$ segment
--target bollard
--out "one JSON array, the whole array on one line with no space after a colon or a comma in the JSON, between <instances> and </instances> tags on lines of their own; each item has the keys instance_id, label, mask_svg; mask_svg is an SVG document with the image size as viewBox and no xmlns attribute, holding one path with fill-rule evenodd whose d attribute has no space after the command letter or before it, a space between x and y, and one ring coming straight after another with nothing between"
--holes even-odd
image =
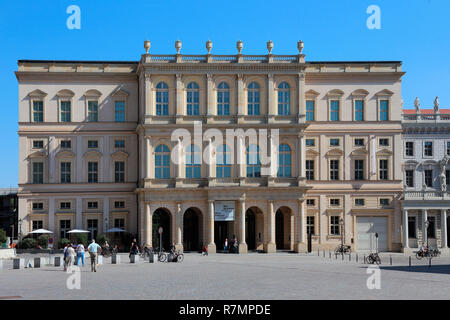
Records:
<instances>
[{"instance_id":1,"label":"bollard","mask_svg":"<svg viewBox=\"0 0 450 320\"><path fill-rule=\"evenodd\" d=\"M158 255L156 254L152 254L154 253L150 254L149 259L149 263L156 263L158 260Z\"/></svg>"},{"instance_id":2,"label":"bollard","mask_svg":"<svg viewBox=\"0 0 450 320\"><path fill-rule=\"evenodd\" d=\"M429 258L429 267L431 267L431 260L433 259Z\"/></svg>"},{"instance_id":3,"label":"bollard","mask_svg":"<svg viewBox=\"0 0 450 320\"><path fill-rule=\"evenodd\" d=\"M411 267L411 256L409 256L409 267Z\"/></svg>"},{"instance_id":4,"label":"bollard","mask_svg":"<svg viewBox=\"0 0 450 320\"><path fill-rule=\"evenodd\" d=\"M34 258L34 268L40 268L41 262L41 258L37 257L38 258Z\"/></svg>"},{"instance_id":5,"label":"bollard","mask_svg":"<svg viewBox=\"0 0 450 320\"><path fill-rule=\"evenodd\" d=\"M3 261L4 260L0 259L0 271L2 271L3 267Z\"/></svg>"},{"instance_id":6,"label":"bollard","mask_svg":"<svg viewBox=\"0 0 450 320\"><path fill-rule=\"evenodd\" d=\"M98 255L97 258L97 265L103 265L103 256L102 255Z\"/></svg>"},{"instance_id":7,"label":"bollard","mask_svg":"<svg viewBox=\"0 0 450 320\"><path fill-rule=\"evenodd\" d=\"M329 257L331 260L331 251L329 251Z\"/></svg>"},{"instance_id":8,"label":"bollard","mask_svg":"<svg viewBox=\"0 0 450 320\"><path fill-rule=\"evenodd\" d=\"M342 261L344 261L344 253L342 253Z\"/></svg>"},{"instance_id":9,"label":"bollard","mask_svg":"<svg viewBox=\"0 0 450 320\"><path fill-rule=\"evenodd\" d=\"M120 256L116 254L113 254L111 258L111 264L120 264Z\"/></svg>"},{"instance_id":10,"label":"bollard","mask_svg":"<svg viewBox=\"0 0 450 320\"><path fill-rule=\"evenodd\" d=\"M351 252L349 255L349 261L351 261Z\"/></svg>"},{"instance_id":11,"label":"bollard","mask_svg":"<svg viewBox=\"0 0 450 320\"><path fill-rule=\"evenodd\" d=\"M335 258L337 261L337 253L335 253Z\"/></svg>"},{"instance_id":12,"label":"bollard","mask_svg":"<svg viewBox=\"0 0 450 320\"><path fill-rule=\"evenodd\" d=\"M366 257L364 253L364 258L363 262L365 265L366 261Z\"/></svg>"},{"instance_id":13,"label":"bollard","mask_svg":"<svg viewBox=\"0 0 450 320\"><path fill-rule=\"evenodd\" d=\"M131 255L130 256L130 263L138 263L139 261L139 256L134 254L133 254Z\"/></svg>"},{"instance_id":14,"label":"bollard","mask_svg":"<svg viewBox=\"0 0 450 320\"><path fill-rule=\"evenodd\" d=\"M392 265L392 256L390 254L390 265Z\"/></svg>"},{"instance_id":15,"label":"bollard","mask_svg":"<svg viewBox=\"0 0 450 320\"><path fill-rule=\"evenodd\" d=\"M13 269L23 269L24 267L24 259L18 258L14 259L13 260Z\"/></svg>"},{"instance_id":16,"label":"bollard","mask_svg":"<svg viewBox=\"0 0 450 320\"><path fill-rule=\"evenodd\" d=\"M61 257L57 256L55 257L54 258L54 266L57 267L61 266Z\"/></svg>"},{"instance_id":17,"label":"bollard","mask_svg":"<svg viewBox=\"0 0 450 320\"><path fill-rule=\"evenodd\" d=\"M356 253L356 262L358 262L358 253Z\"/></svg>"},{"instance_id":18,"label":"bollard","mask_svg":"<svg viewBox=\"0 0 450 320\"><path fill-rule=\"evenodd\" d=\"M325 251L323 249L323 256L325 259Z\"/></svg>"}]
</instances>

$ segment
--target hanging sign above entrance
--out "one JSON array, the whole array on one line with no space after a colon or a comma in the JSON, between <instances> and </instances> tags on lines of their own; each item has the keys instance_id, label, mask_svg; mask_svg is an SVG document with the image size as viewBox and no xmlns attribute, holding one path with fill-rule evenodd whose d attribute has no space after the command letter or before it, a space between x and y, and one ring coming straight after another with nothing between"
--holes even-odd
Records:
<instances>
[{"instance_id":1,"label":"hanging sign above entrance","mask_svg":"<svg viewBox=\"0 0 450 320\"><path fill-rule=\"evenodd\" d=\"M215 201L214 205L215 217L215 221L234 221L235 219L235 201Z\"/></svg>"}]
</instances>

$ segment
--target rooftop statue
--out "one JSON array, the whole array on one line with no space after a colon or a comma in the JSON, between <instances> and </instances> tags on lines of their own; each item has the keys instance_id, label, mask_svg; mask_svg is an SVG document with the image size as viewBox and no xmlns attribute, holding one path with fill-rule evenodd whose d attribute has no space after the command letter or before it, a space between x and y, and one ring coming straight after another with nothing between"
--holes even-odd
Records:
<instances>
[{"instance_id":1,"label":"rooftop statue","mask_svg":"<svg viewBox=\"0 0 450 320\"><path fill-rule=\"evenodd\" d=\"M437 113L439 112L439 101L437 96L434 101L434 112Z\"/></svg>"},{"instance_id":2,"label":"rooftop statue","mask_svg":"<svg viewBox=\"0 0 450 320\"><path fill-rule=\"evenodd\" d=\"M420 112L420 102L418 98L419 97L416 97L414 102L415 110L416 108L416 113L419 114Z\"/></svg>"}]
</instances>

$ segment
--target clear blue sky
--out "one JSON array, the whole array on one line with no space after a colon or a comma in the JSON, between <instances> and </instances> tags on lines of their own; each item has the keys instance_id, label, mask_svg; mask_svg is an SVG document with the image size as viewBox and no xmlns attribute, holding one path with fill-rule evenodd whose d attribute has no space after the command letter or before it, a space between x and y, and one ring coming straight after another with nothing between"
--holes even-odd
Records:
<instances>
[{"instance_id":1,"label":"clear blue sky","mask_svg":"<svg viewBox=\"0 0 450 320\"><path fill-rule=\"evenodd\" d=\"M128 1L120 0L51 0L42 1L18 0L10 1L0 0L0 85L2 98L0 124L3 142L3 154L0 158L0 187L16 187L18 179L18 87L14 72L17 68L17 59L117 60L138 60L143 52L143 42L147 37L152 43L151 53L175 53L174 43L177 38L183 42L182 54L205 54L205 40L212 39L213 45L212 54L236 54L235 44L240 38L244 43L243 54L265 54L268 39L274 42L273 54L297 54L296 43L300 39L305 42L304 52L309 60L401 60L407 73L403 79L403 97L406 107L412 107L415 96L420 98L422 107L431 107L434 99L438 94L442 108L450 108L450 0L308 0L260 1L248 0L209 1L157 0ZM67 15L66 8L74 3L81 8L81 30L69 30L66 26ZM366 25L368 5L379 5L381 12L381 30L369 30Z\"/></svg>"}]
</instances>

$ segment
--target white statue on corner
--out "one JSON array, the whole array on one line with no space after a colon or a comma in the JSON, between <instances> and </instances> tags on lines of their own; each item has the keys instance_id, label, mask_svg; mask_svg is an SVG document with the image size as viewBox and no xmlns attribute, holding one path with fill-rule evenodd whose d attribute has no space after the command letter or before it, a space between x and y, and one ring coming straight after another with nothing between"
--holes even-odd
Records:
<instances>
[{"instance_id":1,"label":"white statue on corner","mask_svg":"<svg viewBox=\"0 0 450 320\"><path fill-rule=\"evenodd\" d=\"M437 113L439 112L439 101L437 96L434 101L434 112Z\"/></svg>"},{"instance_id":2,"label":"white statue on corner","mask_svg":"<svg viewBox=\"0 0 450 320\"><path fill-rule=\"evenodd\" d=\"M420 102L417 96L414 101L414 105L416 110L416 113L419 114L420 112Z\"/></svg>"},{"instance_id":3,"label":"white statue on corner","mask_svg":"<svg viewBox=\"0 0 450 320\"><path fill-rule=\"evenodd\" d=\"M446 166L449 159L447 155L445 155L443 159L440 162L440 172L439 177L441 189L442 192L445 192L447 188L446 183Z\"/></svg>"}]
</instances>

